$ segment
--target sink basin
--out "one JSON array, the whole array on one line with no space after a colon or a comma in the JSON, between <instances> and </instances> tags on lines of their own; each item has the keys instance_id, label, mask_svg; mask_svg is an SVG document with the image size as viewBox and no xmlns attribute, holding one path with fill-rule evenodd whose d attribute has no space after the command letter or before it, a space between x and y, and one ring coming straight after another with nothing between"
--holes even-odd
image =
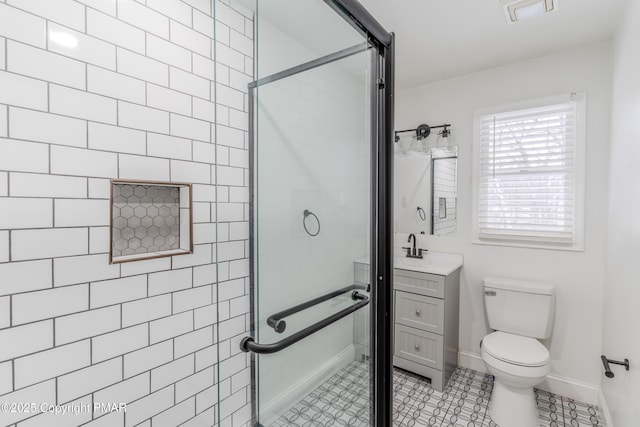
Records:
<instances>
[{"instance_id":1,"label":"sink basin","mask_svg":"<svg viewBox=\"0 0 640 427\"><path fill-rule=\"evenodd\" d=\"M463 265L463 256L458 254L435 252L428 251L424 253L422 259L412 258L408 258L405 256L396 256L394 259L394 268L399 269L422 272L440 275L449 275ZM369 264L369 258L361 258L355 262Z\"/></svg>"}]
</instances>

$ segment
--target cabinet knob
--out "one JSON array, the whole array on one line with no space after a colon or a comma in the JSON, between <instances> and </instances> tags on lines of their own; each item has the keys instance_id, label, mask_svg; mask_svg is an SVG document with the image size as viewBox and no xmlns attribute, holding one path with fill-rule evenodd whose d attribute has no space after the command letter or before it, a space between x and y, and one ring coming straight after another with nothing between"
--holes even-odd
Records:
<instances>
[{"instance_id":1,"label":"cabinet knob","mask_svg":"<svg viewBox=\"0 0 640 427\"><path fill-rule=\"evenodd\" d=\"M420 350L420 346L419 344L415 344L415 350L418 351Z\"/></svg>"},{"instance_id":2,"label":"cabinet knob","mask_svg":"<svg viewBox=\"0 0 640 427\"><path fill-rule=\"evenodd\" d=\"M415 312L416 316L420 316L421 315L421 311L418 309L416 309Z\"/></svg>"}]
</instances>

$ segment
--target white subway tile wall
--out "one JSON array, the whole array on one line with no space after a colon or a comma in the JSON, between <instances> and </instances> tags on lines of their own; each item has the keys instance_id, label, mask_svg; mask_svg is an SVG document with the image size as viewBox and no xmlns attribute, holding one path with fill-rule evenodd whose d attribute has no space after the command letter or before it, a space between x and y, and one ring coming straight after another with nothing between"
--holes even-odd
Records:
<instances>
[{"instance_id":1,"label":"white subway tile wall","mask_svg":"<svg viewBox=\"0 0 640 427\"><path fill-rule=\"evenodd\" d=\"M39 412L0 413L0 424L13 427L86 425L91 427L162 426L246 426L251 417L249 356L239 351L238 340L247 333L249 321L247 87L253 75L253 22L250 14L229 0L0 0L0 402L61 404L127 403L127 413L98 408L85 413L60 415ZM111 178L193 182L194 254L109 265Z\"/></svg>"}]
</instances>

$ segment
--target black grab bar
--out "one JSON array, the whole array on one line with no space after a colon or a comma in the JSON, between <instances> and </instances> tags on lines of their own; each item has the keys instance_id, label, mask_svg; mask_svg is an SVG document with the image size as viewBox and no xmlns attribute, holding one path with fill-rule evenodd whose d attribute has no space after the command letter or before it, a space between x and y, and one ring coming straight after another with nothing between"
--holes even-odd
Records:
<instances>
[{"instance_id":1,"label":"black grab bar","mask_svg":"<svg viewBox=\"0 0 640 427\"><path fill-rule=\"evenodd\" d=\"M286 328L286 322L282 319L306 309L326 301L353 290L364 290L368 289L368 285L363 285L355 284L350 286L334 291L316 298L274 314L268 317L267 324L273 328L278 333L283 333Z\"/></svg>"},{"instance_id":2,"label":"black grab bar","mask_svg":"<svg viewBox=\"0 0 640 427\"><path fill-rule=\"evenodd\" d=\"M359 302L330 316L277 342L269 344L264 344L256 343L253 337L244 337L240 343L240 349L244 352L252 352L260 354L269 354L278 352L305 338L314 333L339 320L369 304L369 298L355 291L352 294L352 299Z\"/></svg>"}]
</instances>

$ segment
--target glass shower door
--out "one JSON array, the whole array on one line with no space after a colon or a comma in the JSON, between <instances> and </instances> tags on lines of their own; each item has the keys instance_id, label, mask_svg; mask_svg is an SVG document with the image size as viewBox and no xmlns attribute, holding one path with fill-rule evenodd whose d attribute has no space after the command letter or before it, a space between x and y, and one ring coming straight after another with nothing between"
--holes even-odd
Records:
<instances>
[{"instance_id":1,"label":"glass shower door","mask_svg":"<svg viewBox=\"0 0 640 427\"><path fill-rule=\"evenodd\" d=\"M308 328L319 328L314 333L272 354L257 355L255 360L258 410L262 425L277 425L284 420L315 421L321 425L330 425L329 421L337 417L352 426L368 425L369 398L370 394L367 338L369 334L367 277L355 277L356 260L368 265L370 217L370 144L367 101L369 53L364 51L258 87L255 101L257 121L254 151L254 336L259 343L274 343L304 334ZM345 316L324 327L324 320L341 314Z\"/></svg>"},{"instance_id":2,"label":"glass shower door","mask_svg":"<svg viewBox=\"0 0 640 427\"><path fill-rule=\"evenodd\" d=\"M371 332L368 266L371 242L372 194L371 82L372 52L365 38L323 2L315 0L296 2L260 2L257 12L258 79L250 87L252 151L252 332L249 345L252 349L254 422L263 426L298 425L303 424L369 426L372 391L369 340ZM295 21L283 17L297 16ZM332 28L328 38L326 28Z\"/></svg>"}]
</instances>

